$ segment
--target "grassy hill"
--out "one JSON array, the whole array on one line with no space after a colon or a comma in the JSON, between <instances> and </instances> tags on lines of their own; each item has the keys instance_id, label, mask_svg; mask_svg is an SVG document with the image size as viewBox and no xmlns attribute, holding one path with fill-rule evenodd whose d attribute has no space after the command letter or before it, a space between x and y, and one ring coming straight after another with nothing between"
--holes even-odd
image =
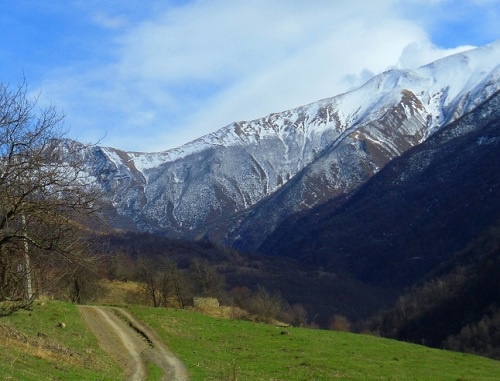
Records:
<instances>
[{"instance_id":1,"label":"grassy hill","mask_svg":"<svg viewBox=\"0 0 500 381\"><path fill-rule=\"evenodd\" d=\"M500 380L500 362L465 354L437 350L415 345L369 336L329 331L294 328L285 328L243 321L238 321L209 317L191 311L129 306L130 311L157 331L174 353L178 355L187 367L193 380L419 380ZM95 338L86 329L74 305L51 301L36 304L33 311L21 311L0 321L0 380L120 380L118 367L98 348ZM66 328L57 327L60 322L65 322Z\"/></svg>"},{"instance_id":2,"label":"grassy hill","mask_svg":"<svg viewBox=\"0 0 500 381\"><path fill-rule=\"evenodd\" d=\"M68 381L75 380L120 380L120 368L98 346L96 338L87 329L80 317L75 305L62 302L48 301L50 302L34 302L33 311L20 310L14 314L0 319L0 380L63 380ZM59 327L60 323L64 323L65 328Z\"/></svg>"}]
</instances>

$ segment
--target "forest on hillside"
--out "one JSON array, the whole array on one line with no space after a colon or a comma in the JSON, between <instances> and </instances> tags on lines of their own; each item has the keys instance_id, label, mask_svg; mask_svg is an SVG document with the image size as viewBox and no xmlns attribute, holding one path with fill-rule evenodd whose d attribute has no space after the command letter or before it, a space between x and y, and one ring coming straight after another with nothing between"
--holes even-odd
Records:
<instances>
[{"instance_id":1,"label":"forest on hillside","mask_svg":"<svg viewBox=\"0 0 500 381\"><path fill-rule=\"evenodd\" d=\"M415 286L408 292L400 296L392 308L379 314L366 323L365 328L386 337L447 349L477 354L500 360L500 282L500 224L496 224L483 235L458 253L428 276L426 280Z\"/></svg>"}]
</instances>

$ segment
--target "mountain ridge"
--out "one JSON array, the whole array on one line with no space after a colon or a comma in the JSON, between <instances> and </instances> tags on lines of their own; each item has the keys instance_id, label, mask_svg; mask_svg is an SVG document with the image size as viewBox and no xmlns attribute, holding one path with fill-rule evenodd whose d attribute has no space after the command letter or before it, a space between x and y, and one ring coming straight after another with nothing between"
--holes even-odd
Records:
<instances>
[{"instance_id":1,"label":"mountain ridge","mask_svg":"<svg viewBox=\"0 0 500 381\"><path fill-rule=\"evenodd\" d=\"M255 250L281 220L290 214L348 192L363 183L390 161L468 111L499 89L499 69L500 41L486 46L445 58L415 70L392 70L375 77L356 90L249 122L237 122L175 149L158 153L127 152L107 147L94 147L87 152L88 172L102 189L106 190L108 199L119 214L133 222L138 229L190 239L205 237L234 246L244 238L252 242L243 249ZM247 227L255 224L255 206L260 203L271 205L273 196L287 200L283 206L276 204L261 214L260 221L266 222L259 233L248 233Z\"/></svg>"},{"instance_id":2,"label":"mountain ridge","mask_svg":"<svg viewBox=\"0 0 500 381\"><path fill-rule=\"evenodd\" d=\"M499 162L496 154L499 142L500 91L474 110L439 132L424 143L411 149L374 176L347 200L332 200L300 215L292 216L269 236L260 250L263 254L285 256L351 273L366 281L397 287L402 284L408 286L465 246L485 229L495 224L500 216L500 205L496 198L500 183L498 168Z\"/></svg>"}]
</instances>

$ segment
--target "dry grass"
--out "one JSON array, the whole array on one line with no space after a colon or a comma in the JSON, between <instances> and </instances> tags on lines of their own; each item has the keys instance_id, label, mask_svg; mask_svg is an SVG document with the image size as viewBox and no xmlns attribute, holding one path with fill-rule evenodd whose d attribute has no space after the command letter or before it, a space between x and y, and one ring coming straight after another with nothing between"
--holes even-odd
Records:
<instances>
[{"instance_id":1,"label":"dry grass","mask_svg":"<svg viewBox=\"0 0 500 381\"><path fill-rule=\"evenodd\" d=\"M116 380L120 378L120 370L117 364L104 352L100 349L94 335L88 331L78 312L76 306L63 302L44 300L33 303L32 310L20 310L13 314L2 318L0 324L0 375L0 379L29 380L39 381L44 380Z\"/></svg>"},{"instance_id":2,"label":"dry grass","mask_svg":"<svg viewBox=\"0 0 500 381\"><path fill-rule=\"evenodd\" d=\"M236 307L221 306L217 307L211 306L206 306L202 307L187 307L184 309L193 311L204 314L204 315L216 318L229 319L241 319L247 316L248 314L247 312Z\"/></svg>"},{"instance_id":3,"label":"dry grass","mask_svg":"<svg viewBox=\"0 0 500 381\"><path fill-rule=\"evenodd\" d=\"M137 282L131 281L101 280L100 285L104 290L103 296L96 299L97 304L119 305L130 304L147 304L142 291L142 284Z\"/></svg>"},{"instance_id":4,"label":"dry grass","mask_svg":"<svg viewBox=\"0 0 500 381\"><path fill-rule=\"evenodd\" d=\"M2 347L16 349L35 357L51 361L63 362L63 363L82 366L86 364L90 361L90 358L61 345L61 344L51 340L44 335L40 334L36 336L29 336L5 324L0 324L0 344Z\"/></svg>"},{"instance_id":5,"label":"dry grass","mask_svg":"<svg viewBox=\"0 0 500 381\"><path fill-rule=\"evenodd\" d=\"M149 305L143 294L143 287L142 283L133 281L101 280L100 285L104 290L103 295L95 300L95 304L115 305L138 304ZM186 309L198 312L211 317L227 319L245 319L249 316L248 312L237 307L222 306L216 307L212 306L194 307L187 306Z\"/></svg>"},{"instance_id":6,"label":"dry grass","mask_svg":"<svg viewBox=\"0 0 500 381\"><path fill-rule=\"evenodd\" d=\"M95 299L95 304L114 305L125 305L130 304L149 305L143 292L143 283L133 281L101 280L100 285L104 291L103 295ZM258 322L263 320L258 316L251 314L247 311L235 306L218 306L218 307L207 305L195 307L187 306L183 309L200 313L207 316L221 319L244 320ZM278 326L287 326L289 325L276 320L272 320L268 323ZM172 299L170 306L175 305L176 299Z\"/></svg>"}]
</instances>

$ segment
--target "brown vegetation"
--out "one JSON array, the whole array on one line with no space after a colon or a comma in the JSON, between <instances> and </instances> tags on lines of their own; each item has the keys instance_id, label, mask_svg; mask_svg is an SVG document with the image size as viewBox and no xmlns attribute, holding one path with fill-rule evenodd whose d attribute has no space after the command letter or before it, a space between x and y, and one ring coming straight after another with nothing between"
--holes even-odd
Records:
<instances>
[{"instance_id":1,"label":"brown vegetation","mask_svg":"<svg viewBox=\"0 0 500 381\"><path fill-rule=\"evenodd\" d=\"M400 297L391 309L378 315L367 324L368 329L389 337L447 349L473 353L494 358L500 359L500 285L500 224L498 224L479 239L475 241L442 266L427 280Z\"/></svg>"},{"instance_id":2,"label":"brown vegetation","mask_svg":"<svg viewBox=\"0 0 500 381\"><path fill-rule=\"evenodd\" d=\"M334 314L331 319L330 321L329 328L332 330L344 332L350 332L352 328L351 329L351 324L349 320L344 316L336 314Z\"/></svg>"},{"instance_id":3,"label":"brown vegetation","mask_svg":"<svg viewBox=\"0 0 500 381\"><path fill-rule=\"evenodd\" d=\"M36 112L36 101L28 98L26 85L22 84L15 88L0 84L0 301L11 300L25 300L24 304L11 305L13 309L29 306L35 294L43 291L56 281L64 279L73 282L75 302L80 299L81 276L95 262L95 258L87 252L88 243L85 224L96 215L99 195L91 186L87 178L82 174L83 164L78 146L63 139L62 118L52 106ZM1 308L0 315L7 314L12 310Z\"/></svg>"}]
</instances>

